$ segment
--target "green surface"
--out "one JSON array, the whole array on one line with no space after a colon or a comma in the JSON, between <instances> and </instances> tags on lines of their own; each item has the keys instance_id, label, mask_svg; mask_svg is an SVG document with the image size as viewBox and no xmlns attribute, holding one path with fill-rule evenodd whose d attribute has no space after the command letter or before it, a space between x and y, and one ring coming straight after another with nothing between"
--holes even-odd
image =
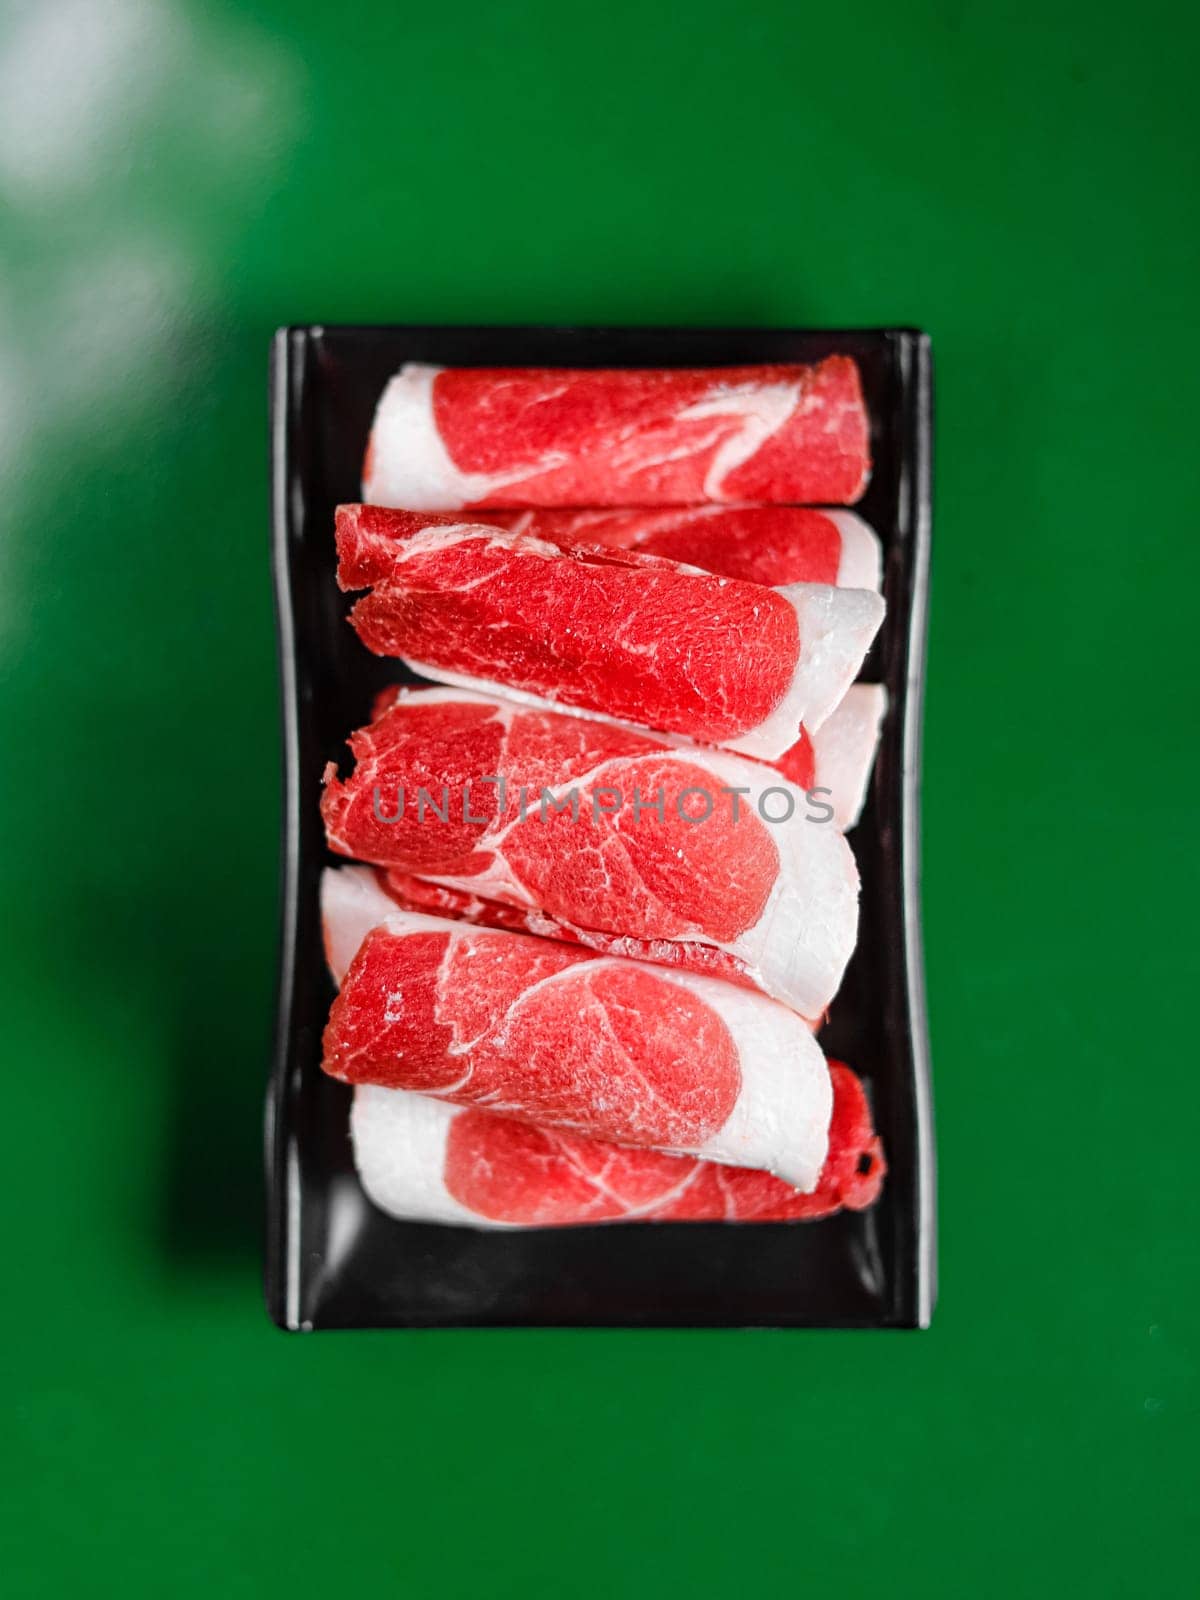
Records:
<instances>
[{"instance_id":1,"label":"green surface","mask_svg":"<svg viewBox=\"0 0 1200 1600\"><path fill-rule=\"evenodd\" d=\"M1196 612L1200 339L1194 10L1181 4L969 8L963 4L571 6L234 5L86 0L6 10L0 29L0 469L5 476L0 554L6 1207L0 1582L5 1594L551 1596L777 1593L963 1595L1184 1593L1193 1582L1196 1373ZM917 324L932 333L938 380L937 516L925 775L925 907L941 1171L941 1303L928 1335L535 1333L282 1337L267 1324L258 1291L259 1123L273 991L279 755L266 527L265 365L274 325L309 320Z\"/></svg>"}]
</instances>

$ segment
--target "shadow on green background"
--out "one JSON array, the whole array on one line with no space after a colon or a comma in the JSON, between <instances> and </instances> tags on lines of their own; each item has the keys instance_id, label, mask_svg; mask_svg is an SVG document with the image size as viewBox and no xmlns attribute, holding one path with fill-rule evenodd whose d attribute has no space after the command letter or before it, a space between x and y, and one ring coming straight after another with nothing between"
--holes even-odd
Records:
<instances>
[{"instance_id":1,"label":"shadow on green background","mask_svg":"<svg viewBox=\"0 0 1200 1600\"><path fill-rule=\"evenodd\" d=\"M0 24L0 474L0 724L9 761L2 797L10 1235L0 1560L20 1596L104 1591L244 1596L383 1585L421 1596L718 1592L753 1587L996 1596L1087 1586L1097 1596L1183 1588L1197 1554L1190 1519L1196 1409L1194 928L1195 622L1198 390L1195 21L1185 6L1048 6L1036 21L956 4L649 8L324 6L70 1L12 10ZM318 320L917 324L933 334L938 386L937 514L925 775L925 902L941 1179L941 1304L929 1335L433 1334L284 1340L267 1326L258 1291L259 1126L273 995L279 750L266 527L265 353L276 323Z\"/></svg>"}]
</instances>

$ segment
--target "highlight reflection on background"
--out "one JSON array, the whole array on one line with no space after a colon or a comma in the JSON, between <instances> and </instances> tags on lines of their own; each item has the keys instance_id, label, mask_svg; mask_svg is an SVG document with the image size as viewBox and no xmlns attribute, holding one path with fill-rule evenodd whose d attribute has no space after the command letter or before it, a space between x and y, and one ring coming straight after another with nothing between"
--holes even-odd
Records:
<instances>
[{"instance_id":1,"label":"highlight reflection on background","mask_svg":"<svg viewBox=\"0 0 1200 1600\"><path fill-rule=\"evenodd\" d=\"M227 1256L254 1261L259 1107L269 1039L274 930L277 759L272 624L266 559L263 402L267 340L279 307L254 304L252 236L304 124L304 75L288 44L230 7L180 0L31 0L0 15L0 679L0 738L28 775L28 791L0 795L0 828L21 846L0 858L0 889L21 926L8 966L23 1003L13 1010L14 1048L55 1064L42 1091L49 1103L23 1115L107 1130L92 1153L75 1151L79 1177L121 1173L130 1208L123 1225L146 1272ZM62 1221L68 1236L83 1227L89 1203L81 1192ZM204 1174L214 1162L235 1174L214 1192Z\"/></svg>"},{"instance_id":2,"label":"highlight reflection on background","mask_svg":"<svg viewBox=\"0 0 1200 1600\"><path fill-rule=\"evenodd\" d=\"M286 46L241 18L161 0L47 0L10 6L0 23L0 213L3 217L5 301L0 301L0 456L0 469L27 477L48 432L90 424L108 436L191 376L187 370L199 353L187 346L205 320L218 317L222 275L293 144L303 110L302 75Z\"/></svg>"}]
</instances>

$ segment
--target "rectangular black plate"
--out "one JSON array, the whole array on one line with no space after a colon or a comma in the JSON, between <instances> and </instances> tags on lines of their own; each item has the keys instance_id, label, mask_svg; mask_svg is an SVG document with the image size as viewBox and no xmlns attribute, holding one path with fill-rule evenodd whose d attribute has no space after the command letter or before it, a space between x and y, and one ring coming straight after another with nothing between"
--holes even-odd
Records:
<instances>
[{"instance_id":1,"label":"rectangular black plate","mask_svg":"<svg viewBox=\"0 0 1200 1600\"><path fill-rule=\"evenodd\" d=\"M273 559L277 597L285 762L282 917L276 1058L268 1096L266 1299L273 1320L288 1329L467 1325L924 1327L935 1296L934 1159L918 898L919 751L930 533L931 373L928 339L914 331L697 330L662 328L480 328L311 326L279 330L272 351ZM874 473L860 510L884 542L887 617L864 675L886 683L891 700L867 808L852 840L862 876L861 938L821 1043L856 1069L868 1086L890 1167L881 1201L867 1213L793 1225L658 1224L502 1232L394 1222L367 1202L355 1177L348 1134L349 1091L320 1072L320 1038L333 992L323 959L318 902L319 874L328 862L318 810L323 766L343 757L347 734L367 720L374 691L406 674L366 652L345 620L348 604L336 587L332 513L338 502L358 499L360 464L376 401L390 375L408 359L448 365L682 366L816 360L837 351L859 361L872 420Z\"/></svg>"}]
</instances>

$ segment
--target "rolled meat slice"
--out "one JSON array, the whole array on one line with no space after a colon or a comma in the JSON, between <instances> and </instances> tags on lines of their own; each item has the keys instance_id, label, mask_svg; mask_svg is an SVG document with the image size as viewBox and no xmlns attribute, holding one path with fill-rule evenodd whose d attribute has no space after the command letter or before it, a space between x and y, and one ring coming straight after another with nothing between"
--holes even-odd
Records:
<instances>
[{"instance_id":1,"label":"rolled meat slice","mask_svg":"<svg viewBox=\"0 0 1200 1600\"><path fill-rule=\"evenodd\" d=\"M388 383L377 409L363 467L363 498L374 503L425 510L515 506L650 506L743 501L852 504L861 496L870 474L869 427L857 365L850 357L832 356L814 366L783 364L700 369L449 369L409 363Z\"/></svg>"},{"instance_id":2,"label":"rolled meat slice","mask_svg":"<svg viewBox=\"0 0 1200 1600\"><path fill-rule=\"evenodd\" d=\"M867 523L853 511L791 506L702 506L661 509L491 510L473 512L470 521L568 545L588 545L660 556L723 576L775 587L800 582L880 590L882 562L879 540ZM461 524L461 515L449 512L420 512L423 526Z\"/></svg>"},{"instance_id":3,"label":"rolled meat slice","mask_svg":"<svg viewBox=\"0 0 1200 1600\"><path fill-rule=\"evenodd\" d=\"M888 705L887 690L881 685L858 683L852 685L815 735L802 728L799 740L771 765L820 804L832 806L834 827L845 833L854 827L860 818L877 751L882 721ZM374 722L392 708L400 694L417 692L391 687L377 692L370 713ZM662 735L648 735L676 748L683 743ZM462 689L455 693L464 697L474 692ZM333 766L326 766L327 779Z\"/></svg>"},{"instance_id":4,"label":"rolled meat slice","mask_svg":"<svg viewBox=\"0 0 1200 1600\"><path fill-rule=\"evenodd\" d=\"M627 724L672 733L771 760L790 749L803 723L812 733L841 700L883 619L883 601L872 591L803 584L774 588L719 577L649 555L559 545L486 525L425 525L421 516L353 504L337 509L339 582L343 589L372 588L354 607L350 618L366 646L378 654L402 656L416 671L454 685L498 692L530 703L582 710Z\"/></svg>"},{"instance_id":5,"label":"rolled meat slice","mask_svg":"<svg viewBox=\"0 0 1200 1600\"><path fill-rule=\"evenodd\" d=\"M413 1091L573 1133L771 1171L806 1193L816 1185L826 1152L832 1093L824 1058L803 1021L785 1007L743 988L687 972L593 954L559 943L396 910L367 931L343 976L324 1036L323 1068L339 1081ZM327 873L324 897L329 955L336 973L351 944L354 915L330 907L342 874Z\"/></svg>"},{"instance_id":6,"label":"rolled meat slice","mask_svg":"<svg viewBox=\"0 0 1200 1600\"><path fill-rule=\"evenodd\" d=\"M517 531L562 542L638 551L691 565L719 575L774 587L800 582L878 590L881 583L881 549L875 533L854 511L781 505L733 506L708 505L654 510L533 510L520 514Z\"/></svg>"},{"instance_id":7,"label":"rolled meat slice","mask_svg":"<svg viewBox=\"0 0 1200 1600\"><path fill-rule=\"evenodd\" d=\"M887 1168L862 1084L845 1064L829 1061L833 1100L828 1152L815 1190L805 1195L771 1174L594 1140L401 1091L366 1086L356 1090L351 1124L356 1164L366 1193L383 1210L398 1219L482 1227L563 1226L618 1222L779 1222L821 1219L843 1209L862 1211L876 1202Z\"/></svg>"},{"instance_id":8,"label":"rolled meat slice","mask_svg":"<svg viewBox=\"0 0 1200 1600\"><path fill-rule=\"evenodd\" d=\"M858 877L852 853L831 819L831 801L808 797L772 769L722 751L679 745L597 720L531 708L457 689L398 691L372 722L349 740L357 765L344 782L328 767L322 809L330 846L343 855L533 913L526 926L610 953L661 959L695 970L726 971L723 954L748 983L811 1019L821 1017L834 995L856 944Z\"/></svg>"},{"instance_id":9,"label":"rolled meat slice","mask_svg":"<svg viewBox=\"0 0 1200 1600\"><path fill-rule=\"evenodd\" d=\"M837 707L813 734L802 728L800 739L771 765L816 800L819 796L833 808L833 824L845 832L856 824L861 814L879 740L880 729L887 706L887 690L879 684L853 684Z\"/></svg>"},{"instance_id":10,"label":"rolled meat slice","mask_svg":"<svg viewBox=\"0 0 1200 1600\"><path fill-rule=\"evenodd\" d=\"M562 922L533 907L523 908L393 870L378 875L379 888L401 909L454 918L481 926L531 934L581 945L592 952L682 968L762 991L741 962L720 947L665 939L649 940L579 928ZM812 1031L818 1030L824 1019L824 1014L803 1017Z\"/></svg>"}]
</instances>

